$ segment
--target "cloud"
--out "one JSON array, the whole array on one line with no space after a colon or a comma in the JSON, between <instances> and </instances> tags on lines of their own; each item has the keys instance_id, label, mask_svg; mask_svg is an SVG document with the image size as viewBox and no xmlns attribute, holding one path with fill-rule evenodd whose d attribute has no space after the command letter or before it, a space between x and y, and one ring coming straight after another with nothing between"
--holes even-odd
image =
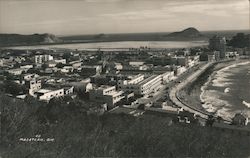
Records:
<instances>
[{"instance_id":1,"label":"cloud","mask_svg":"<svg viewBox=\"0 0 250 158\"><path fill-rule=\"evenodd\" d=\"M230 27L237 29L238 28L247 28L248 23L246 19L248 15L248 0L71 0L73 1L60 0L0 0L0 14L1 32L37 32L41 31L70 33L72 31L84 31L89 33L100 32L116 32L159 31L169 30L174 31L191 25L200 27L204 30L210 30L214 28L214 26L224 29Z\"/></svg>"}]
</instances>

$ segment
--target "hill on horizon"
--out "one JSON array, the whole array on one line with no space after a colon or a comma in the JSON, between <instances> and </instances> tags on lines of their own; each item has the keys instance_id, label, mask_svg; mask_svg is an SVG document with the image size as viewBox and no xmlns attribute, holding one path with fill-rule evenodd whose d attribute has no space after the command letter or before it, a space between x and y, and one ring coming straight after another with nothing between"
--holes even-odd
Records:
<instances>
[{"instance_id":1,"label":"hill on horizon","mask_svg":"<svg viewBox=\"0 0 250 158\"><path fill-rule=\"evenodd\" d=\"M55 36L56 35L46 33L44 34L34 34L30 35L12 34L0 34L0 46L5 46L22 45L26 45L43 44L48 44L62 42L62 40Z\"/></svg>"},{"instance_id":2,"label":"hill on horizon","mask_svg":"<svg viewBox=\"0 0 250 158\"><path fill-rule=\"evenodd\" d=\"M66 36L62 36L58 37L52 34L46 34L48 33L42 34L23 35L17 34L0 34L0 46L11 46L34 45L59 44L80 43L84 43L103 42L107 42L130 41L208 41L208 40L211 35L207 34L203 31L202 33L195 28L194 27L190 27L188 28L183 30L179 32L167 33L156 33L132 33L110 34L103 34L105 33L90 35L80 35Z\"/></svg>"},{"instance_id":3,"label":"hill on horizon","mask_svg":"<svg viewBox=\"0 0 250 158\"><path fill-rule=\"evenodd\" d=\"M104 34L104 33L92 35L79 35L65 36L61 37L64 41L81 42L106 42L125 41L198 41L203 40L208 41L208 38L204 35L200 33L197 29L191 27L179 32L167 33L158 32L154 33L131 33L111 34Z\"/></svg>"},{"instance_id":4,"label":"hill on horizon","mask_svg":"<svg viewBox=\"0 0 250 158\"><path fill-rule=\"evenodd\" d=\"M166 37L175 38L195 38L206 37L200 33L196 28L192 27L189 28L185 29L179 32L174 32L167 35Z\"/></svg>"}]
</instances>

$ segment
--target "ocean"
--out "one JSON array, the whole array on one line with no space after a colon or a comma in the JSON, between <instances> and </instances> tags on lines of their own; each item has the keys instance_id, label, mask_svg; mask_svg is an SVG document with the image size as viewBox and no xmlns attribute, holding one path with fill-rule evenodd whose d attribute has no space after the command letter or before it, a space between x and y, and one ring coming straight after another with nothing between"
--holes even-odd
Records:
<instances>
[{"instance_id":1,"label":"ocean","mask_svg":"<svg viewBox=\"0 0 250 158\"><path fill-rule=\"evenodd\" d=\"M155 48L185 48L196 47L205 46L209 45L207 41L124 41L120 42L104 42L88 43L84 43L64 44L47 45L29 46L24 46L8 47L11 49L71 49L76 50L74 49L83 50L88 49L92 50L103 49L117 49L136 48L144 47Z\"/></svg>"},{"instance_id":2,"label":"ocean","mask_svg":"<svg viewBox=\"0 0 250 158\"><path fill-rule=\"evenodd\" d=\"M203 107L206 111L214 113L219 116L229 119L233 117L237 113L242 113L246 114L250 119L250 61L245 61L245 62L234 64L221 69L212 73L207 81L201 88L201 93L200 98L203 103Z\"/></svg>"}]
</instances>

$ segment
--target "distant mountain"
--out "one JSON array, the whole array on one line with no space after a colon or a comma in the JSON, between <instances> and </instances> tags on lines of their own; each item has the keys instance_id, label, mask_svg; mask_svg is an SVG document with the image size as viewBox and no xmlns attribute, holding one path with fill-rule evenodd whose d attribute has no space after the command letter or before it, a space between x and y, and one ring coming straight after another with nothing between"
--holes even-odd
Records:
<instances>
[{"instance_id":1,"label":"distant mountain","mask_svg":"<svg viewBox=\"0 0 250 158\"><path fill-rule=\"evenodd\" d=\"M191 40L198 39L196 40L201 39L207 39L207 37L206 37L199 32L196 28L191 27L189 28L188 28L182 31L178 32L174 32L167 35L165 37L170 40Z\"/></svg>"},{"instance_id":2,"label":"distant mountain","mask_svg":"<svg viewBox=\"0 0 250 158\"><path fill-rule=\"evenodd\" d=\"M57 37L56 36L52 34L47 34L47 33L45 34L35 34L29 35L11 34L0 34L0 46L5 46L22 45L28 45L41 44L45 44L58 43L63 41Z\"/></svg>"},{"instance_id":3,"label":"distant mountain","mask_svg":"<svg viewBox=\"0 0 250 158\"><path fill-rule=\"evenodd\" d=\"M112 34L105 34L87 35L67 36L61 37L59 38L54 35L50 34L34 34L30 35L10 34L0 34L0 47L7 46L14 46L31 45L52 44L56 44L79 43L83 43L102 42L106 42L129 41L196 41L203 40L208 41L208 37L207 37L202 34L196 29L191 27L179 32L167 33L134 33Z\"/></svg>"}]
</instances>

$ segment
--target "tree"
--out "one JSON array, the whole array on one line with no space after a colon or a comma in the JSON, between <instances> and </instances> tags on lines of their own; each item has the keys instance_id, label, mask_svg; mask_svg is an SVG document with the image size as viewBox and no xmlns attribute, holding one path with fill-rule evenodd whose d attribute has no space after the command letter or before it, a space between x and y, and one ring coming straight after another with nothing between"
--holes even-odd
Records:
<instances>
[{"instance_id":1,"label":"tree","mask_svg":"<svg viewBox=\"0 0 250 158\"><path fill-rule=\"evenodd\" d=\"M48 68L48 65L46 64L42 64L41 68L42 66L42 70L46 70L44 69Z\"/></svg>"},{"instance_id":2,"label":"tree","mask_svg":"<svg viewBox=\"0 0 250 158\"><path fill-rule=\"evenodd\" d=\"M66 59L67 63L68 62L71 56L72 55L68 52L67 52L63 54L63 59Z\"/></svg>"},{"instance_id":3,"label":"tree","mask_svg":"<svg viewBox=\"0 0 250 158\"><path fill-rule=\"evenodd\" d=\"M214 115L209 115L207 120L206 121L205 125L210 127L214 125L213 124L215 121L214 117L212 116Z\"/></svg>"},{"instance_id":4,"label":"tree","mask_svg":"<svg viewBox=\"0 0 250 158\"><path fill-rule=\"evenodd\" d=\"M250 35L246 35L243 33L239 33L231 39L228 43L228 45L233 47L236 48L241 48L250 47Z\"/></svg>"},{"instance_id":5,"label":"tree","mask_svg":"<svg viewBox=\"0 0 250 158\"><path fill-rule=\"evenodd\" d=\"M24 88L24 87L12 81L8 80L4 81L4 86L5 92L13 95L18 95L23 93L25 89Z\"/></svg>"},{"instance_id":6,"label":"tree","mask_svg":"<svg viewBox=\"0 0 250 158\"><path fill-rule=\"evenodd\" d=\"M63 68L64 66L64 64L60 63L56 64L56 67L59 68Z\"/></svg>"},{"instance_id":7,"label":"tree","mask_svg":"<svg viewBox=\"0 0 250 158\"><path fill-rule=\"evenodd\" d=\"M28 70L27 73L31 73L31 74L35 73L36 74L40 74L40 71L34 68L32 68Z\"/></svg>"}]
</instances>

